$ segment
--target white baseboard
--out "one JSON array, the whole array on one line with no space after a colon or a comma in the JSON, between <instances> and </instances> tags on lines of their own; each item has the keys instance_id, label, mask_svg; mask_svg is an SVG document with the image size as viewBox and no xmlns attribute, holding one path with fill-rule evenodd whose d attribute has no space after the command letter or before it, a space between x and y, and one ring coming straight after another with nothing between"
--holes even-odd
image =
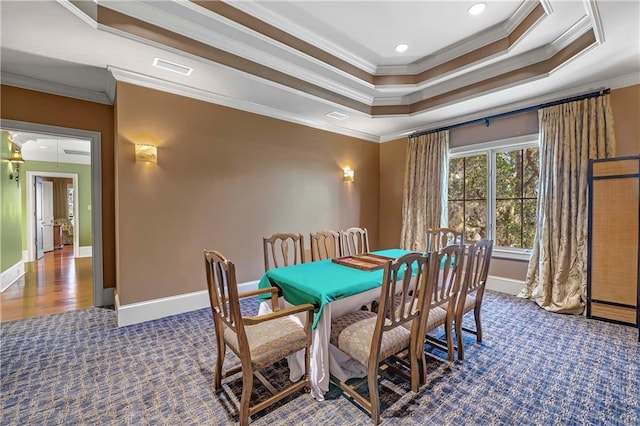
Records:
<instances>
[{"instance_id":1,"label":"white baseboard","mask_svg":"<svg viewBox=\"0 0 640 426\"><path fill-rule=\"evenodd\" d=\"M117 294L115 294L115 306L117 313L117 321L119 327L140 323L209 307L210 305L207 289L196 292L188 293L179 295L125 305L121 305ZM258 281L251 281L237 285L239 294L257 288Z\"/></svg>"},{"instance_id":2,"label":"white baseboard","mask_svg":"<svg viewBox=\"0 0 640 426\"><path fill-rule=\"evenodd\" d=\"M21 277L25 273L24 268L24 261L20 261L0 274L0 292L4 292L8 288Z\"/></svg>"},{"instance_id":3,"label":"white baseboard","mask_svg":"<svg viewBox=\"0 0 640 426\"><path fill-rule=\"evenodd\" d=\"M92 257L92 246L80 246L79 249L79 253L78 257Z\"/></svg>"},{"instance_id":4,"label":"white baseboard","mask_svg":"<svg viewBox=\"0 0 640 426\"><path fill-rule=\"evenodd\" d=\"M491 290L512 295L518 295L525 286L525 282L520 280L516 280L507 278L492 276L488 276L486 286L485 288Z\"/></svg>"}]
</instances>

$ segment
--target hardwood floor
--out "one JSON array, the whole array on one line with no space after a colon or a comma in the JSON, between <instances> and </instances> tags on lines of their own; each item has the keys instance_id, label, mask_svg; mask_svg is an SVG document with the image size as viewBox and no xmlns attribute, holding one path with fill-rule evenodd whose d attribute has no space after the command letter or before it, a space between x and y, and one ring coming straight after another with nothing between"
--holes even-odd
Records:
<instances>
[{"instance_id":1,"label":"hardwood floor","mask_svg":"<svg viewBox=\"0 0 640 426\"><path fill-rule=\"evenodd\" d=\"M47 252L41 260L25 263L25 274L0 295L0 321L3 322L77 310L93 306L92 283L92 257L73 258L73 245L66 245L61 249Z\"/></svg>"}]
</instances>

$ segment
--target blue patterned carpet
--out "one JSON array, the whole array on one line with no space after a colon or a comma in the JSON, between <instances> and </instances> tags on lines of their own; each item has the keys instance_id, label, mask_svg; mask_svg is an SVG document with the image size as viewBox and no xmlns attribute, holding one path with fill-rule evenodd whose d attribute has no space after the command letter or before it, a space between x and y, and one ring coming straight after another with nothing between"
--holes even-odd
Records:
<instances>
[{"instance_id":1,"label":"blue patterned carpet","mask_svg":"<svg viewBox=\"0 0 640 426\"><path fill-rule=\"evenodd\" d=\"M215 337L210 313L207 309L128 327L116 328L115 312L94 308L81 311L1 324L1 425L89 425L174 425L229 424L237 421L236 408L241 392L241 375L226 379L222 393L214 393L212 383L215 348ZM478 346L472 336L466 337L466 361L452 364L436 358L429 360L429 381L418 393L412 394L407 383L391 375L383 377L381 389L383 396L383 424L484 425L640 425L640 349L636 329L573 316L550 314L540 309L532 302L493 292L487 292L483 311L484 343ZM318 402L301 391L253 418L255 425L369 425L371 419L332 385L326 401ZM286 366L281 363L264 374L282 383L287 377ZM249 312L257 311L257 302L251 301L243 307ZM263 398L267 393L257 384L255 398ZM230 352L226 362L233 364L239 362Z\"/></svg>"}]
</instances>

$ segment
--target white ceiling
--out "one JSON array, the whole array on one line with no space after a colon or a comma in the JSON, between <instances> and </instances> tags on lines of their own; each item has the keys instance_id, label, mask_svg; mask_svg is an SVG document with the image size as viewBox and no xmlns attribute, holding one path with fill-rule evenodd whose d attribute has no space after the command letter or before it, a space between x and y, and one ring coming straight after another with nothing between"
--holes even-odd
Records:
<instances>
[{"instance_id":1,"label":"white ceiling","mask_svg":"<svg viewBox=\"0 0 640 426\"><path fill-rule=\"evenodd\" d=\"M542 4L547 14L507 50L414 84L376 85L231 20L188 1L100 1L96 4L169 30L337 94L348 103L245 72L131 34L95 21L95 2L45 1L0 1L1 47L0 65L3 83L111 104L114 97L114 78L373 141L389 141L414 130L438 127L608 87L616 88L640 83L640 1L575 0L489 1L485 13L472 17L466 11L473 1L242 1L229 3L234 7L372 75L417 74L503 38L537 5ZM350 100L365 106L407 105L464 87L548 58L589 30L593 31L598 42L563 65L541 75L408 114L376 115L350 104ZM195 69L188 77L151 66L157 56ZM335 110L350 116L341 122L325 116ZM398 41L410 44L404 55L393 50Z\"/></svg>"},{"instance_id":2,"label":"white ceiling","mask_svg":"<svg viewBox=\"0 0 640 426\"><path fill-rule=\"evenodd\" d=\"M39 161L61 163L83 164L90 165L91 145L89 140L69 138L65 137L9 130L12 139L17 145L21 147L21 152L24 159L30 161Z\"/></svg>"}]
</instances>

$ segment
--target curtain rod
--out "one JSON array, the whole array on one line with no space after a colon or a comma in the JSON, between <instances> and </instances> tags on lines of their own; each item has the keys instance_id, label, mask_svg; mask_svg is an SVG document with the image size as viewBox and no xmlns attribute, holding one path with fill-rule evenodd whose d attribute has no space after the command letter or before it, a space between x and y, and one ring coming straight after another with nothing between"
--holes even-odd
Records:
<instances>
[{"instance_id":1,"label":"curtain rod","mask_svg":"<svg viewBox=\"0 0 640 426\"><path fill-rule=\"evenodd\" d=\"M610 93L610 88L605 89L559 100L549 102L536 105L515 110L468 121L430 130L417 131L408 135L409 138L416 137L423 135L465 126L482 122L488 127L491 119L492 120L505 117L521 113L537 110L543 108L575 101L596 97L602 96Z\"/></svg>"}]
</instances>

